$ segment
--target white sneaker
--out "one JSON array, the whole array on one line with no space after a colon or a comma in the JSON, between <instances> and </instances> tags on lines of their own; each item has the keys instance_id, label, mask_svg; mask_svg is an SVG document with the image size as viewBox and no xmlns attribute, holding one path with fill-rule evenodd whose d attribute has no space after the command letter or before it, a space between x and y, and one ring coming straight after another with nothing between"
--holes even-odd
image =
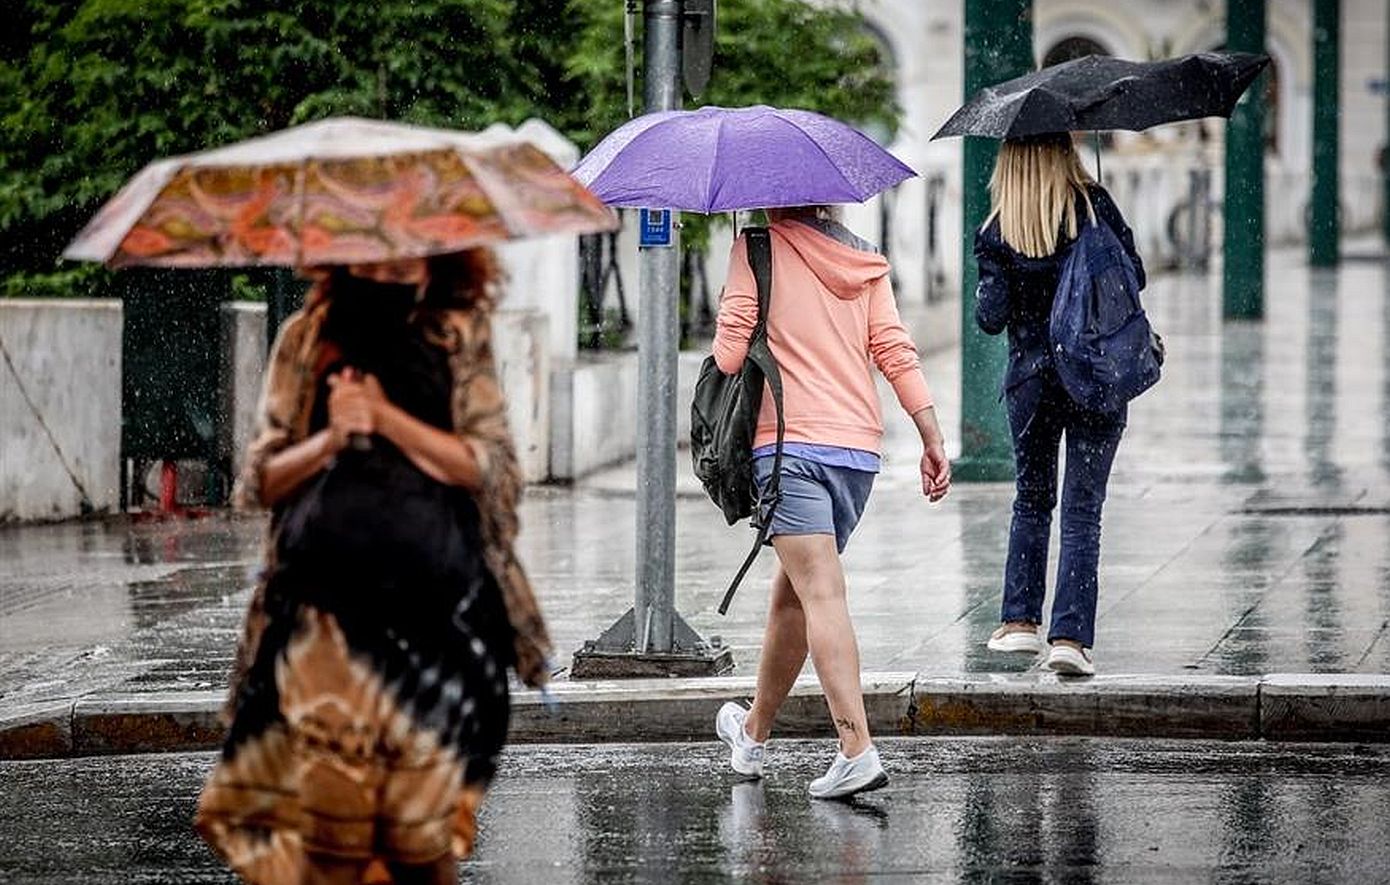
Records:
<instances>
[{"instance_id":1,"label":"white sneaker","mask_svg":"<svg viewBox=\"0 0 1390 885\"><path fill-rule=\"evenodd\" d=\"M1044 646L1036 628L1032 631L1007 630L1002 626L990 636L987 645L987 649L998 652L1037 654L1043 652Z\"/></svg>"},{"instance_id":2,"label":"white sneaker","mask_svg":"<svg viewBox=\"0 0 1390 885\"><path fill-rule=\"evenodd\" d=\"M1052 646L1046 663L1048 668L1061 675L1080 676L1090 676L1095 674L1095 666L1088 651L1084 649L1078 649L1070 645L1058 643Z\"/></svg>"},{"instance_id":3,"label":"white sneaker","mask_svg":"<svg viewBox=\"0 0 1390 885\"><path fill-rule=\"evenodd\" d=\"M755 741L746 733L745 726L748 710L735 702L726 702L719 710L716 719L716 732L719 738L731 748L730 764L735 772L745 777L760 778L763 774L763 763L765 744Z\"/></svg>"},{"instance_id":4,"label":"white sneaker","mask_svg":"<svg viewBox=\"0 0 1390 885\"><path fill-rule=\"evenodd\" d=\"M846 798L858 793L879 789L888 784L888 777L882 766L876 748L872 745L852 760L838 752L825 775L812 781L808 787L811 797L819 799L835 799Z\"/></svg>"}]
</instances>

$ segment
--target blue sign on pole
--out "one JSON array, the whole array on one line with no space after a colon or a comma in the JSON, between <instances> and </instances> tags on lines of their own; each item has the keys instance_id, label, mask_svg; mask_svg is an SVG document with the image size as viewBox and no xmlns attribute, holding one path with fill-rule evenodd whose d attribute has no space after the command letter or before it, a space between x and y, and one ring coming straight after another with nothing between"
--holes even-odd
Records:
<instances>
[{"instance_id":1,"label":"blue sign on pole","mask_svg":"<svg viewBox=\"0 0 1390 885\"><path fill-rule=\"evenodd\" d=\"M639 210L639 247L672 247L672 211L665 209L648 209L644 208Z\"/></svg>"}]
</instances>

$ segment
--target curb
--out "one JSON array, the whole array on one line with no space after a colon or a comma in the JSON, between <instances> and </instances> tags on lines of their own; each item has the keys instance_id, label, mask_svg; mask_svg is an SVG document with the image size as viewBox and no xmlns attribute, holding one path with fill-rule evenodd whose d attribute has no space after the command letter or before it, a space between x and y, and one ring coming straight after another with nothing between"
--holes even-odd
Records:
<instances>
[{"instance_id":1,"label":"curb","mask_svg":"<svg viewBox=\"0 0 1390 885\"><path fill-rule=\"evenodd\" d=\"M1390 674L1272 674L1262 677L1119 675L1067 681L1050 674L933 677L905 672L870 672L862 677L870 728L879 735L1049 735L1371 742L1390 742ZM510 740L514 743L589 743L711 740L713 716L723 702L750 698L756 681L750 676L556 683L548 699L531 690L514 694ZM223 699L221 691L93 696L74 701L26 706L0 715L0 760L11 760L217 749L225 732L217 718ZM807 738L832 736L820 688L812 676L797 681L778 719L778 736Z\"/></svg>"}]
</instances>

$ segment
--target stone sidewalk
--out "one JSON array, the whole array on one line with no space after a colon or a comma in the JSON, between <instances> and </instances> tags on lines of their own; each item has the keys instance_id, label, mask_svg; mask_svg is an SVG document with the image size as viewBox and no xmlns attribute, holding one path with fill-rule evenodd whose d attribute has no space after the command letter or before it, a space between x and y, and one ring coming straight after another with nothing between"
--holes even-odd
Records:
<instances>
[{"instance_id":1,"label":"stone sidewalk","mask_svg":"<svg viewBox=\"0 0 1390 885\"><path fill-rule=\"evenodd\" d=\"M1204 698L1233 716L1211 733L1261 735L1261 697L1306 697L1329 724L1350 716L1344 735L1363 737L1390 723L1390 324L1390 277L1385 259L1368 247L1334 272L1309 271L1294 254L1271 254L1267 318L1261 323L1221 323L1219 277L1161 276L1145 301L1169 348L1164 382L1133 405L1106 509L1096 659L1102 676L1082 684L1060 684L1030 661L989 653L982 642L997 621L1011 494L1008 485L961 485L942 504L928 505L916 491L917 446L909 424L891 409L884 472L845 560L867 678L885 698L879 724L914 722L915 730L1106 730L1108 709L1124 713L1129 733L1173 733L1175 719L1194 712L1170 697ZM216 739L210 715L224 682L262 531L258 518L231 517L176 523L113 521L0 529L0 722L54 735L58 751L140 746L83 739L98 712L164 711L195 747ZM549 618L563 664L631 605L636 537L630 464L569 489L533 488L524 505L521 549ZM746 527L727 528L696 487L682 455L678 518L678 606L697 631L728 643L743 677L755 671L772 556L761 558L726 618L714 610L750 539ZM926 361L948 436L958 422L959 352L945 352ZM715 696L746 694L747 684L737 681L640 687L652 697L692 697L699 717ZM524 712L517 726L549 739L597 727L587 713L543 721ZM612 710L614 688L568 684L562 692L568 710ZM1320 701L1349 692L1358 702ZM683 734L679 716L664 737ZM968 705L931 699L970 696Z\"/></svg>"}]
</instances>

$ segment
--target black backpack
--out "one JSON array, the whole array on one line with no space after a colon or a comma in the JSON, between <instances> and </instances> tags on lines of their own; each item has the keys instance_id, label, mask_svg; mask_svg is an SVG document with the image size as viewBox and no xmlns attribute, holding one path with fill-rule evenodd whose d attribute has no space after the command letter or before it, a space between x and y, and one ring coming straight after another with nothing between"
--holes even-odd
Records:
<instances>
[{"instance_id":1,"label":"black backpack","mask_svg":"<svg viewBox=\"0 0 1390 885\"><path fill-rule=\"evenodd\" d=\"M749 263L758 289L758 320L752 332L745 362L737 375L725 375L711 356L704 360L692 403L691 446L694 470L713 502L720 508L728 524L752 517L758 530L755 544L731 583L718 609L725 615L736 590L765 543L779 499L785 425L780 371L768 345L766 324L771 297L772 271L770 235L766 228L751 227L744 230ZM776 446L772 475L763 495L759 495L753 469L752 449L765 384L772 392L776 413Z\"/></svg>"}]
</instances>

